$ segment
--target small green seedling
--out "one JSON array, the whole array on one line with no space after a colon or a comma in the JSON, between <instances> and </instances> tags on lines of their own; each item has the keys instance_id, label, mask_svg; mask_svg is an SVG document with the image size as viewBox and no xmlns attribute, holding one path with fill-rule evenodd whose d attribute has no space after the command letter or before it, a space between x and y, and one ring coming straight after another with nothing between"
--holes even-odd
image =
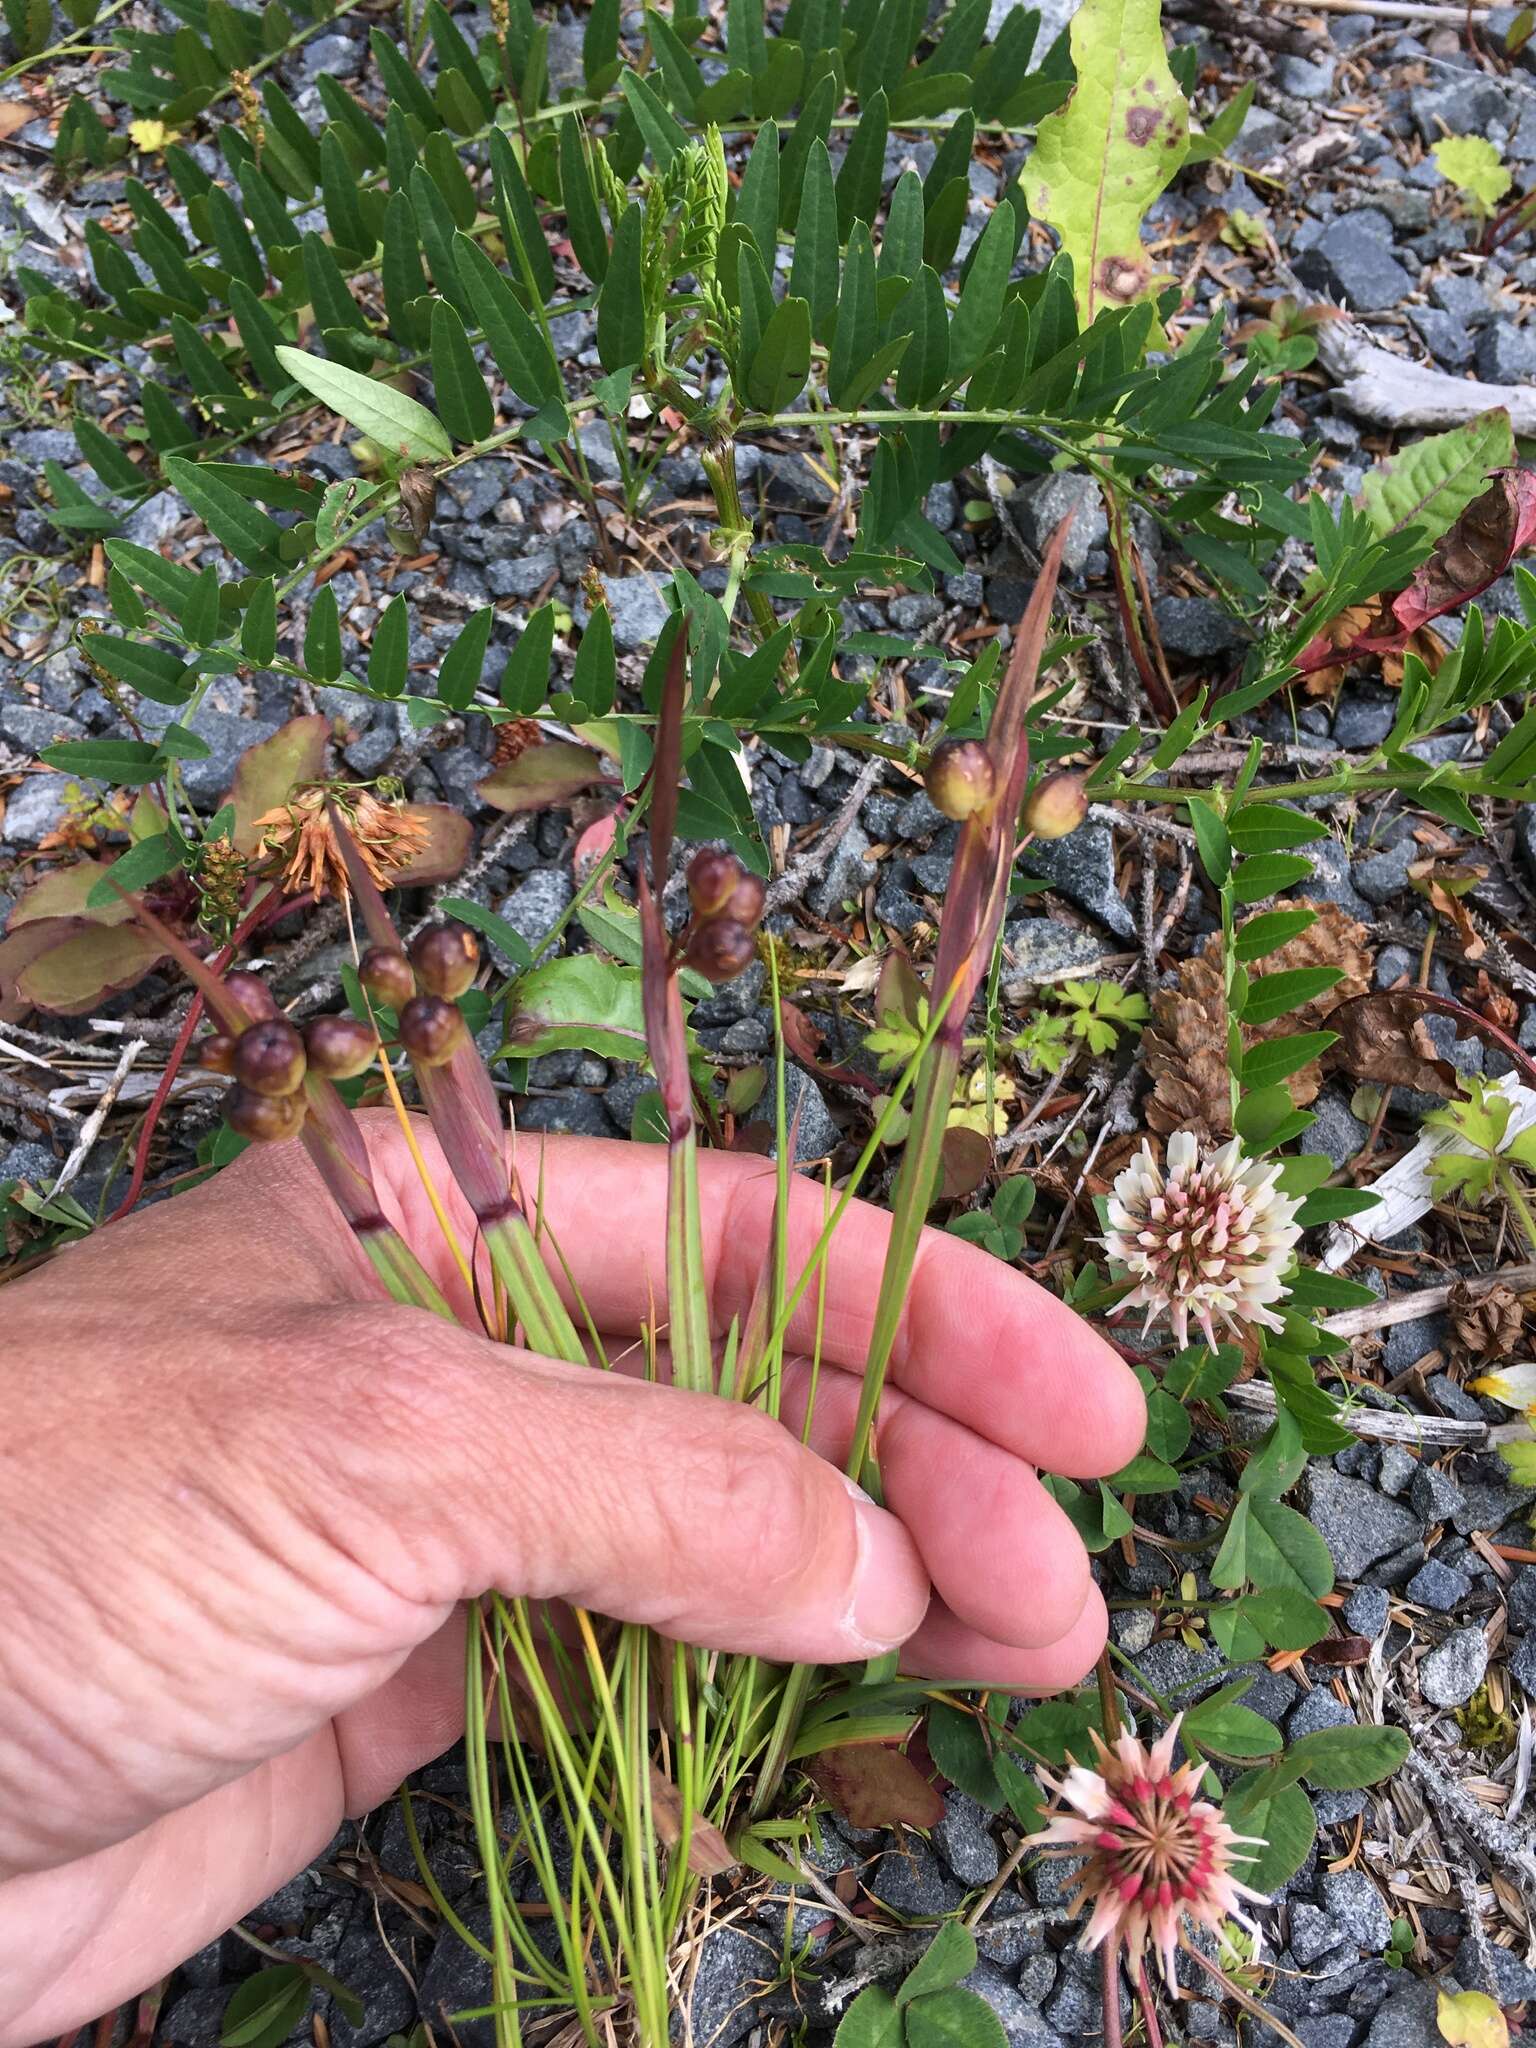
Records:
<instances>
[{"instance_id":1,"label":"small green seedling","mask_svg":"<svg viewBox=\"0 0 1536 2048\"><path fill-rule=\"evenodd\" d=\"M930 1946L894 1993L877 1984L866 1987L851 2004L838 2026L834 2048L1002 2048L1007 2038L995 2012L978 1994L964 1988L961 1980L977 1966L977 1945L969 1929L953 1921L940 1928Z\"/></svg>"}]
</instances>

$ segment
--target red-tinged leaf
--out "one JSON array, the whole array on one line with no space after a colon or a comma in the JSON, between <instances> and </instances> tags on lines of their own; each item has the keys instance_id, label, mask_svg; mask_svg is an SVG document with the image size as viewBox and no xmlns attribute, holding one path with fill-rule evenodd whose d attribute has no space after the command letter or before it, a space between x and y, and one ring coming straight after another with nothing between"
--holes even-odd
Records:
<instances>
[{"instance_id":1,"label":"red-tinged leaf","mask_svg":"<svg viewBox=\"0 0 1536 2048\"><path fill-rule=\"evenodd\" d=\"M312 783L323 778L330 721L319 713L292 719L267 739L248 748L241 756L226 800L235 807L235 823L231 837L236 850L249 856L257 850L261 836L256 824L259 819L288 800L296 785Z\"/></svg>"},{"instance_id":2,"label":"red-tinged leaf","mask_svg":"<svg viewBox=\"0 0 1536 2048\"><path fill-rule=\"evenodd\" d=\"M18 972L16 983L17 996L31 1006L62 1015L81 1015L97 1006L104 997L135 985L163 955L164 950L155 938L137 925L107 926L82 919L58 920L59 941L41 952Z\"/></svg>"},{"instance_id":3,"label":"red-tinged leaf","mask_svg":"<svg viewBox=\"0 0 1536 2048\"><path fill-rule=\"evenodd\" d=\"M21 975L36 959L62 940L73 927L72 923L57 919L48 919L33 924L22 931L12 931L0 940L0 1022L20 1022L35 1006L19 989Z\"/></svg>"},{"instance_id":4,"label":"red-tinged leaf","mask_svg":"<svg viewBox=\"0 0 1536 2048\"><path fill-rule=\"evenodd\" d=\"M1449 530L1391 608L1401 627L1409 633L1480 594L1508 570L1516 556L1536 542L1536 474L1521 470L1497 471L1487 490L1475 500Z\"/></svg>"},{"instance_id":5,"label":"red-tinged leaf","mask_svg":"<svg viewBox=\"0 0 1536 2048\"><path fill-rule=\"evenodd\" d=\"M940 1198L960 1199L974 1192L986 1178L992 1163L992 1148L985 1136L968 1126L956 1125L945 1130L940 1147Z\"/></svg>"},{"instance_id":6,"label":"red-tinged leaf","mask_svg":"<svg viewBox=\"0 0 1536 2048\"><path fill-rule=\"evenodd\" d=\"M44 919L81 918L107 927L126 923L133 914L132 905L119 897L106 906L87 908L89 895L111 864L84 859L47 872L21 895L9 917L7 930L13 933L21 927Z\"/></svg>"},{"instance_id":7,"label":"red-tinged leaf","mask_svg":"<svg viewBox=\"0 0 1536 2048\"><path fill-rule=\"evenodd\" d=\"M509 813L536 810L562 805L582 791L613 781L598 753L570 742L553 741L529 748L512 761L496 769L477 785L477 793L484 802Z\"/></svg>"},{"instance_id":8,"label":"red-tinged leaf","mask_svg":"<svg viewBox=\"0 0 1536 2048\"><path fill-rule=\"evenodd\" d=\"M857 1089L873 1098L882 1093L882 1084L851 1067L825 1061L821 1056L822 1037L799 1010L781 999L780 1008L781 1025L787 1051L798 1063L822 1078Z\"/></svg>"},{"instance_id":9,"label":"red-tinged leaf","mask_svg":"<svg viewBox=\"0 0 1536 2048\"><path fill-rule=\"evenodd\" d=\"M428 838L410 860L390 876L391 886L436 884L453 878L461 872L468 859L472 841L472 828L468 819L446 804L409 804L402 807L402 814L426 827Z\"/></svg>"},{"instance_id":10,"label":"red-tinged leaf","mask_svg":"<svg viewBox=\"0 0 1536 2048\"><path fill-rule=\"evenodd\" d=\"M806 1762L806 1774L838 1813L858 1828L881 1828L904 1824L930 1829L944 1819L944 1798L900 1749L878 1742L858 1742L823 1751Z\"/></svg>"},{"instance_id":11,"label":"red-tinged leaf","mask_svg":"<svg viewBox=\"0 0 1536 2048\"><path fill-rule=\"evenodd\" d=\"M1354 1012L1387 1003L1445 1014L1456 1020L1458 1038L1476 1037L1501 1050L1529 1085L1536 1086L1536 1061L1509 1032L1459 999L1414 987L1367 993L1339 1005L1328 1016L1329 1028L1347 1036Z\"/></svg>"},{"instance_id":12,"label":"red-tinged leaf","mask_svg":"<svg viewBox=\"0 0 1536 2048\"><path fill-rule=\"evenodd\" d=\"M578 884L584 880L591 870L612 848L616 834L617 819L615 813L609 811L586 827L577 838L573 854L573 873Z\"/></svg>"},{"instance_id":13,"label":"red-tinged leaf","mask_svg":"<svg viewBox=\"0 0 1536 2048\"><path fill-rule=\"evenodd\" d=\"M687 693L687 635L680 617L674 626L674 634L662 688L651 774L653 783L650 830L651 852L651 888L660 899L666 883L680 795L682 768L683 719Z\"/></svg>"}]
</instances>

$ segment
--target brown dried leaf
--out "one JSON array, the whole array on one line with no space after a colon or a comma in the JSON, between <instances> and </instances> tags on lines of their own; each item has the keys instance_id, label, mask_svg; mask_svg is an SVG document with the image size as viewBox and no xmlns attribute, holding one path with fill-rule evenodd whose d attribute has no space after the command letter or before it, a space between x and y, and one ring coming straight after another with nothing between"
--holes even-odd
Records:
<instances>
[{"instance_id":1,"label":"brown dried leaf","mask_svg":"<svg viewBox=\"0 0 1536 2048\"><path fill-rule=\"evenodd\" d=\"M1208 1141L1232 1135L1227 1016L1223 978L1218 961L1207 952L1182 962L1176 987L1158 991L1152 1000L1152 1019L1141 1039L1146 1068L1155 1085L1146 1107L1147 1122L1161 1135L1189 1129Z\"/></svg>"},{"instance_id":2,"label":"brown dried leaf","mask_svg":"<svg viewBox=\"0 0 1536 2048\"><path fill-rule=\"evenodd\" d=\"M696 1875L708 1877L721 1875L737 1867L739 1860L718 1828L695 1813L689 1832L687 1867ZM650 1767L652 1811L656 1834L668 1849L675 1849L681 1837L683 1822L682 1798L679 1789L653 1762Z\"/></svg>"},{"instance_id":3,"label":"brown dried leaf","mask_svg":"<svg viewBox=\"0 0 1536 2048\"><path fill-rule=\"evenodd\" d=\"M472 840L472 827L468 819L448 805L432 803L403 805L403 814L422 826L425 836L406 860L390 877L391 884L397 886L434 884L451 879L460 873L468 859Z\"/></svg>"},{"instance_id":4,"label":"brown dried leaf","mask_svg":"<svg viewBox=\"0 0 1536 2048\"><path fill-rule=\"evenodd\" d=\"M1305 1652L1306 1661L1332 1666L1350 1666L1363 1664L1369 1661L1373 1647L1370 1640L1358 1635L1326 1637Z\"/></svg>"},{"instance_id":5,"label":"brown dried leaf","mask_svg":"<svg viewBox=\"0 0 1536 2048\"><path fill-rule=\"evenodd\" d=\"M1202 953L1182 963L1176 988L1159 991L1152 1001L1153 1018L1141 1041L1154 1088L1146 1113L1151 1129L1163 1135L1188 1128L1209 1141L1232 1135L1227 1013L1218 942L1213 936ZM1319 1029L1336 1005L1367 990L1373 962L1365 929L1332 904L1298 900L1294 907L1316 911L1316 922L1251 968L1255 980L1275 972L1320 966L1340 967L1344 977L1322 995L1268 1023L1243 1027L1244 1045ZM1323 1080L1316 1061L1288 1078L1293 1104L1303 1108L1315 1098Z\"/></svg>"},{"instance_id":6,"label":"brown dried leaf","mask_svg":"<svg viewBox=\"0 0 1536 2048\"><path fill-rule=\"evenodd\" d=\"M1507 1358L1524 1343L1525 1310L1520 1297L1507 1286L1499 1285L1478 1296L1473 1296L1462 1280L1452 1283L1446 1315L1455 1356L1478 1362Z\"/></svg>"},{"instance_id":7,"label":"brown dried leaf","mask_svg":"<svg viewBox=\"0 0 1536 2048\"><path fill-rule=\"evenodd\" d=\"M960 1199L974 1192L986 1178L992 1163L992 1146L983 1134L965 1125L952 1125L945 1130L940 1147L941 1168L939 1194L942 1199Z\"/></svg>"},{"instance_id":8,"label":"brown dried leaf","mask_svg":"<svg viewBox=\"0 0 1536 2048\"><path fill-rule=\"evenodd\" d=\"M806 1773L835 1810L857 1828L883 1828L903 1823L929 1829L944 1818L944 1799L902 1751L884 1743L866 1741L847 1744L815 1754L806 1764Z\"/></svg>"},{"instance_id":9,"label":"brown dried leaf","mask_svg":"<svg viewBox=\"0 0 1536 2048\"><path fill-rule=\"evenodd\" d=\"M1339 1032L1339 1043L1329 1053L1330 1064L1341 1067L1355 1079L1446 1095L1455 1092L1458 1076L1450 1062L1440 1057L1427 1029L1423 1012L1406 991L1385 991L1368 1002L1352 1002L1333 1018L1329 1028Z\"/></svg>"}]
</instances>

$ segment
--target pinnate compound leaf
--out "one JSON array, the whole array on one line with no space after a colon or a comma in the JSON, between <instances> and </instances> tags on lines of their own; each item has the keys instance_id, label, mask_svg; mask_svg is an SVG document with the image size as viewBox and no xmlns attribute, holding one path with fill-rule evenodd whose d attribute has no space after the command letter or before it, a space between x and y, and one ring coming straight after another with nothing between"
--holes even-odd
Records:
<instances>
[{"instance_id":1,"label":"pinnate compound leaf","mask_svg":"<svg viewBox=\"0 0 1536 2048\"><path fill-rule=\"evenodd\" d=\"M1156 276L1141 239L1141 219L1183 163L1188 141L1188 106L1171 73L1164 45L1158 0L1085 0L1070 24L1070 45L1078 83L1064 106L1040 122L1035 147L1021 175L1030 212L1056 229L1072 262L1081 324L1087 328L1101 311L1130 305L1150 294Z\"/></svg>"},{"instance_id":2,"label":"pinnate compound leaf","mask_svg":"<svg viewBox=\"0 0 1536 2048\"><path fill-rule=\"evenodd\" d=\"M1493 471L1514 464L1515 456L1513 432L1508 412L1496 407L1457 428L1417 440L1367 473L1362 486L1362 501L1370 529L1381 540L1410 532L1427 543L1436 542L1485 490Z\"/></svg>"},{"instance_id":3,"label":"pinnate compound leaf","mask_svg":"<svg viewBox=\"0 0 1536 2048\"><path fill-rule=\"evenodd\" d=\"M421 404L387 384L334 362L290 347L278 347L277 356L290 375L323 404L393 454L417 462L447 461L453 454L452 444L441 422Z\"/></svg>"}]
</instances>

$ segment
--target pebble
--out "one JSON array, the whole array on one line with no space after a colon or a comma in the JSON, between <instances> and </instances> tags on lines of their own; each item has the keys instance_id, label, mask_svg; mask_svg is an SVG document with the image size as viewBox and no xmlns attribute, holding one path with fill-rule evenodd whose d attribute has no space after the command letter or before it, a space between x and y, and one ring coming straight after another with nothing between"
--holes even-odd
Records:
<instances>
[{"instance_id":1,"label":"pebble","mask_svg":"<svg viewBox=\"0 0 1536 2048\"><path fill-rule=\"evenodd\" d=\"M1244 646L1248 637L1242 625L1220 606L1202 597L1166 596L1157 600L1153 608L1157 629L1165 650L1190 658L1214 657Z\"/></svg>"},{"instance_id":2,"label":"pebble","mask_svg":"<svg viewBox=\"0 0 1536 2048\"><path fill-rule=\"evenodd\" d=\"M1312 245L1295 259L1294 270L1305 285L1327 292L1354 312L1374 312L1396 307L1416 282L1391 251L1391 226L1384 216L1364 209L1331 222Z\"/></svg>"},{"instance_id":3,"label":"pebble","mask_svg":"<svg viewBox=\"0 0 1536 2048\"><path fill-rule=\"evenodd\" d=\"M1012 502L1021 534L1038 551L1044 547L1059 524L1070 513L1075 515L1063 551L1063 571L1069 578L1082 575L1091 551L1103 544L1108 531L1100 488L1094 479L1080 471L1063 471L1021 483Z\"/></svg>"},{"instance_id":4,"label":"pebble","mask_svg":"<svg viewBox=\"0 0 1536 2048\"><path fill-rule=\"evenodd\" d=\"M932 1918L953 1911L964 1897L964 1888L946 1873L931 1848L920 1837L909 1835L901 1848L887 1850L879 1857L866 1885L869 1892L892 1910L907 1918Z\"/></svg>"},{"instance_id":5,"label":"pebble","mask_svg":"<svg viewBox=\"0 0 1536 2048\"><path fill-rule=\"evenodd\" d=\"M1294 55L1281 55L1275 60L1273 73L1276 86L1298 99L1311 101L1325 99L1333 89L1335 61L1331 55L1324 54L1316 60Z\"/></svg>"},{"instance_id":6,"label":"pebble","mask_svg":"<svg viewBox=\"0 0 1536 2048\"><path fill-rule=\"evenodd\" d=\"M828 861L824 875L811 892L811 906L818 916L833 922L839 921L845 899L857 899L876 874L876 865L870 856L872 842L856 818L849 825Z\"/></svg>"},{"instance_id":7,"label":"pebble","mask_svg":"<svg viewBox=\"0 0 1536 2048\"><path fill-rule=\"evenodd\" d=\"M1000 2023L1008 2048L1062 2048L1060 2037L1042 2017L1037 2004L1024 1996L993 1963L982 1961L962 1982L963 1986L983 2000Z\"/></svg>"},{"instance_id":8,"label":"pebble","mask_svg":"<svg viewBox=\"0 0 1536 2048\"><path fill-rule=\"evenodd\" d=\"M1396 1993L1379 2009L1371 2023L1363 2048L1445 2048L1437 2022L1438 2004L1437 1988L1431 1983L1412 1982Z\"/></svg>"},{"instance_id":9,"label":"pebble","mask_svg":"<svg viewBox=\"0 0 1536 2048\"><path fill-rule=\"evenodd\" d=\"M1478 377L1485 382L1503 384L1523 384L1536 375L1536 329L1515 326L1502 319L1482 329L1475 347L1475 364Z\"/></svg>"},{"instance_id":10,"label":"pebble","mask_svg":"<svg viewBox=\"0 0 1536 2048\"><path fill-rule=\"evenodd\" d=\"M1465 1510L1466 1502L1463 1490L1450 1475L1436 1467L1419 1462L1409 1492L1410 1503L1426 1524L1443 1523Z\"/></svg>"},{"instance_id":11,"label":"pebble","mask_svg":"<svg viewBox=\"0 0 1536 2048\"><path fill-rule=\"evenodd\" d=\"M1509 1619L1514 1627L1527 1630L1536 1628L1536 1566L1518 1567L1505 1595ZM0 1164L0 1178L5 1170Z\"/></svg>"},{"instance_id":12,"label":"pebble","mask_svg":"<svg viewBox=\"0 0 1536 2048\"><path fill-rule=\"evenodd\" d=\"M838 1146L842 1135L815 1080L791 1061L785 1067L784 1092L786 1124L793 1134L794 1163L798 1165L825 1158ZM775 1092L771 1084L757 1112L759 1119L776 1128ZM777 1157L776 1143L769 1148L768 1157Z\"/></svg>"},{"instance_id":13,"label":"pebble","mask_svg":"<svg viewBox=\"0 0 1536 2048\"><path fill-rule=\"evenodd\" d=\"M965 1884L974 1886L987 1884L997 1876L1000 1865L998 1845L989 1830L989 1818L978 1803L956 1790L947 1796L945 1818L933 1829L933 1840L953 1874Z\"/></svg>"},{"instance_id":14,"label":"pebble","mask_svg":"<svg viewBox=\"0 0 1536 2048\"><path fill-rule=\"evenodd\" d=\"M698 1951L685 2010L687 2048L730 2048L761 2022L754 1993L780 1976L779 1946L760 1932L752 1933L734 1925L710 1930Z\"/></svg>"},{"instance_id":15,"label":"pebble","mask_svg":"<svg viewBox=\"0 0 1536 2048\"><path fill-rule=\"evenodd\" d=\"M1339 1928L1330 1916L1308 1901L1301 1901L1290 1907L1290 1950L1296 1961L1305 1968L1311 1968L1319 1959L1340 1947L1342 1938Z\"/></svg>"},{"instance_id":16,"label":"pebble","mask_svg":"<svg viewBox=\"0 0 1536 2048\"><path fill-rule=\"evenodd\" d=\"M1292 1713L1287 1724L1287 1738L1293 1742L1324 1729L1352 1725L1355 1717L1326 1687L1318 1685L1306 1695Z\"/></svg>"},{"instance_id":17,"label":"pebble","mask_svg":"<svg viewBox=\"0 0 1536 2048\"><path fill-rule=\"evenodd\" d=\"M1469 1626L1454 1631L1423 1659L1418 1669L1418 1680L1423 1697L1431 1705L1447 1708L1465 1704L1482 1683L1488 1665L1488 1644L1481 1628Z\"/></svg>"},{"instance_id":18,"label":"pebble","mask_svg":"<svg viewBox=\"0 0 1536 2048\"><path fill-rule=\"evenodd\" d=\"M1110 828L1091 819L1063 838L1052 841L1038 841L1022 849L1018 861L1025 870L1048 881L1050 886L1122 939L1135 939L1135 923L1116 886L1114 844Z\"/></svg>"},{"instance_id":19,"label":"pebble","mask_svg":"<svg viewBox=\"0 0 1536 2048\"><path fill-rule=\"evenodd\" d=\"M1382 1492L1394 1498L1400 1498L1407 1490L1417 1468L1417 1460L1401 1445L1389 1443L1382 1448L1378 1471L1378 1484Z\"/></svg>"},{"instance_id":20,"label":"pebble","mask_svg":"<svg viewBox=\"0 0 1536 2048\"><path fill-rule=\"evenodd\" d=\"M1339 1578L1354 1582L1375 1562L1420 1537L1420 1522L1407 1508L1387 1499L1365 1482L1342 1475L1327 1464L1315 1463L1307 1475L1310 1517L1327 1545Z\"/></svg>"},{"instance_id":21,"label":"pebble","mask_svg":"<svg viewBox=\"0 0 1536 2048\"><path fill-rule=\"evenodd\" d=\"M0 735L32 756L55 742L84 739L86 727L68 714L50 710L28 702L18 702L0 708Z\"/></svg>"},{"instance_id":22,"label":"pebble","mask_svg":"<svg viewBox=\"0 0 1536 2048\"><path fill-rule=\"evenodd\" d=\"M564 869L540 868L528 874L498 907L499 913L532 949L537 948L565 910L575 892L573 880ZM537 959L551 958L558 950L558 942L537 955Z\"/></svg>"},{"instance_id":23,"label":"pebble","mask_svg":"<svg viewBox=\"0 0 1536 2048\"><path fill-rule=\"evenodd\" d=\"M1319 1882L1322 1907L1347 1940L1360 1950L1379 1954L1391 1940L1391 1915L1377 1887L1362 1870L1326 1873Z\"/></svg>"},{"instance_id":24,"label":"pebble","mask_svg":"<svg viewBox=\"0 0 1536 2048\"><path fill-rule=\"evenodd\" d=\"M651 576L640 574L618 577L604 575L600 579L609 607L615 649L626 652L649 649L661 634L669 616L664 585Z\"/></svg>"},{"instance_id":25,"label":"pebble","mask_svg":"<svg viewBox=\"0 0 1536 2048\"><path fill-rule=\"evenodd\" d=\"M15 847L34 847L60 826L66 814L66 792L70 786L70 778L61 774L31 774L9 793L4 813L0 818L0 837Z\"/></svg>"},{"instance_id":26,"label":"pebble","mask_svg":"<svg viewBox=\"0 0 1536 2048\"><path fill-rule=\"evenodd\" d=\"M1457 1977L1464 1984L1491 1991L1500 2005L1512 2006L1536 2001L1536 1972L1509 1949L1496 1942L1489 1944L1494 1982L1491 1987L1485 1983L1482 1962L1473 1939L1468 1935L1458 1949L1454 1966Z\"/></svg>"},{"instance_id":27,"label":"pebble","mask_svg":"<svg viewBox=\"0 0 1536 2048\"><path fill-rule=\"evenodd\" d=\"M1439 1613L1453 1613L1471 1592L1471 1580L1463 1573L1430 1557L1418 1570L1404 1588L1404 1597L1411 1603Z\"/></svg>"}]
</instances>

